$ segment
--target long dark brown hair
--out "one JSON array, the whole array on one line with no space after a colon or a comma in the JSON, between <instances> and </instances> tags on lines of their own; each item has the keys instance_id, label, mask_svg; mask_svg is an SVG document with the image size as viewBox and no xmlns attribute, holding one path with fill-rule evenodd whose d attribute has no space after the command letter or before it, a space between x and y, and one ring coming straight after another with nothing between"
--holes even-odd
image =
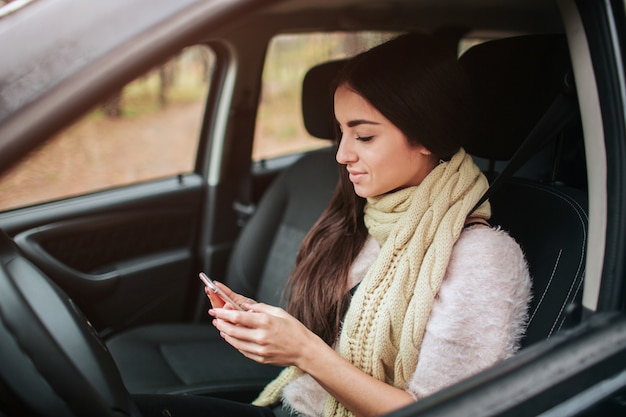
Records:
<instances>
[{"instance_id":1,"label":"long dark brown hair","mask_svg":"<svg viewBox=\"0 0 626 417\"><path fill-rule=\"evenodd\" d=\"M457 62L455 54L431 37L423 34L406 34L396 38L358 55L349 60L338 76L332 89L344 84L363 97L405 134L412 145L422 144L441 159L448 160L461 146L469 131L470 115L469 90L466 79ZM296 267L288 282L288 311L331 346L334 343L340 330L342 318L350 302L348 275L353 262L361 250L368 235L363 219L364 199L356 195L345 166L340 166L340 180L329 205L305 238L297 256Z\"/></svg>"}]
</instances>

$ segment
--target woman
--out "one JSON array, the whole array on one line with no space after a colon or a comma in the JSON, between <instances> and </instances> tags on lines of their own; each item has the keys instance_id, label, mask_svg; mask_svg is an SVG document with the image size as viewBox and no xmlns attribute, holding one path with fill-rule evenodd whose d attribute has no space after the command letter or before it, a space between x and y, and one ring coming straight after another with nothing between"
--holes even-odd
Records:
<instances>
[{"instance_id":1,"label":"woman","mask_svg":"<svg viewBox=\"0 0 626 417\"><path fill-rule=\"evenodd\" d=\"M427 36L410 34L395 39L353 58L338 78L335 94L335 114L340 133L337 160L343 167L341 181L331 203L303 243L289 286L288 311L256 303L230 292L236 301L247 303L248 312L217 308L209 310L223 338L246 356L259 362L290 366L259 396L255 404L271 406L281 402L289 409L305 415L379 415L412 402L483 369L515 353L525 319L531 283L520 247L504 232L487 226L491 210L487 203L472 212L473 207L488 186L487 181L461 147L471 129L468 120L470 113L466 82L454 56ZM224 303L212 297L214 307Z\"/></svg>"},{"instance_id":2,"label":"woman","mask_svg":"<svg viewBox=\"0 0 626 417\"><path fill-rule=\"evenodd\" d=\"M472 210L488 186L486 179L461 146L470 131L470 106L466 81L454 55L426 35L410 34L399 37L352 58L339 76L334 96L335 115L340 134L336 159L342 167L340 184L330 204L303 243L288 288L288 311L252 301L220 286L248 311L236 311L211 293L213 323L227 342L254 361L288 366L261 394L254 404L271 407L282 404L283 408L306 416L376 416L397 409L475 373L515 353L523 331L530 291L530 279L521 249L507 233L489 226L490 208L488 202Z\"/></svg>"}]
</instances>

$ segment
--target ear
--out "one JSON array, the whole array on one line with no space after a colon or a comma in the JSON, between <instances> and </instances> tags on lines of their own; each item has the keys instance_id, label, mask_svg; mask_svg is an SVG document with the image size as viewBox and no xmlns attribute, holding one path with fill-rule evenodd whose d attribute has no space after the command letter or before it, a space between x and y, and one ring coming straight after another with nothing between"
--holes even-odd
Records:
<instances>
[{"instance_id":1,"label":"ear","mask_svg":"<svg viewBox=\"0 0 626 417\"><path fill-rule=\"evenodd\" d=\"M424 146L422 145L418 145L417 148L419 153L424 156L432 156L432 152Z\"/></svg>"}]
</instances>

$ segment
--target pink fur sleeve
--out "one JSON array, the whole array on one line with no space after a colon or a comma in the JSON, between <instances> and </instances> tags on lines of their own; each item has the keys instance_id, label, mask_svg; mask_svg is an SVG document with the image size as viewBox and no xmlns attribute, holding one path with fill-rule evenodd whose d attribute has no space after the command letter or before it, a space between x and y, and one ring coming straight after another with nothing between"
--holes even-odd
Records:
<instances>
[{"instance_id":1,"label":"pink fur sleeve","mask_svg":"<svg viewBox=\"0 0 626 417\"><path fill-rule=\"evenodd\" d=\"M476 373L515 353L526 322L531 283L526 263L519 245L504 231L482 226L475 226L463 232L455 245L445 278L428 321L416 370L406 390L417 399L424 397Z\"/></svg>"}]
</instances>

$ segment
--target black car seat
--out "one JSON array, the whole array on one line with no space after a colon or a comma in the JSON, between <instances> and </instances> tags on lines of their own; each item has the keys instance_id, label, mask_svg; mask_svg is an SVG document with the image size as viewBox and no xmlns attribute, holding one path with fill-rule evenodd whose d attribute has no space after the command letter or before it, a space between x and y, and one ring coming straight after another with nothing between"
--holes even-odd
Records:
<instances>
[{"instance_id":1,"label":"black car seat","mask_svg":"<svg viewBox=\"0 0 626 417\"><path fill-rule=\"evenodd\" d=\"M546 169L534 169L526 178L511 178L491 199L494 210L494 222L509 231L518 241L527 255L533 279L535 297L533 303L527 343L548 337L572 317L583 276L586 241L586 217L583 191L557 184L556 180L544 184L539 178ZM244 399L262 386L278 369L249 362L221 340L210 326L192 324L145 326L116 336L107 342L129 390L134 393L169 393L192 392L222 395L226 392L237 392L234 398ZM277 303L289 272L293 266L298 245L309 228L320 214L332 194L337 178L337 169L332 148L306 155L278 178L266 194L236 243L229 266L227 281L234 289L264 302ZM553 48L564 49L562 41L541 42L541 38L525 37L520 39L488 42L476 53L467 53L461 60L484 99L480 104L490 117L481 121L477 136L466 148L485 161L508 160L552 99L548 85L560 85L561 80L545 72L552 64L544 59L554 53ZM331 81L343 62L335 61L313 68L305 78L303 93L303 112L307 129L315 136L331 139L334 134ZM528 74L520 69L520 62L536 67L535 76L522 88L512 91L511 86L523 81ZM562 68L567 67L567 48L562 55ZM518 108L499 105L504 101L517 103ZM471 68L485 68L485 71L472 71ZM496 126L490 120L501 121ZM530 94L532 100L523 99ZM526 105L532 108L521 111Z\"/></svg>"},{"instance_id":2,"label":"black car seat","mask_svg":"<svg viewBox=\"0 0 626 417\"><path fill-rule=\"evenodd\" d=\"M506 178L490 199L493 210L492 222L506 230L518 241L526 255L533 283L533 299L530 309L530 320L523 343L527 345L548 338L561 328L574 325L580 320L582 309L581 302L587 240L587 207L584 154L581 144L580 123L575 93L570 77L571 66L565 37L557 34L514 37L476 45L461 56L460 61L474 84L479 120L474 136L466 148L470 154L489 162L487 171L492 171L499 163L512 160L516 152L541 121L547 132L552 126L561 127L549 136L540 139L542 146L527 160L516 176ZM557 105L564 107L551 112ZM493 179L495 172L487 172Z\"/></svg>"}]
</instances>

